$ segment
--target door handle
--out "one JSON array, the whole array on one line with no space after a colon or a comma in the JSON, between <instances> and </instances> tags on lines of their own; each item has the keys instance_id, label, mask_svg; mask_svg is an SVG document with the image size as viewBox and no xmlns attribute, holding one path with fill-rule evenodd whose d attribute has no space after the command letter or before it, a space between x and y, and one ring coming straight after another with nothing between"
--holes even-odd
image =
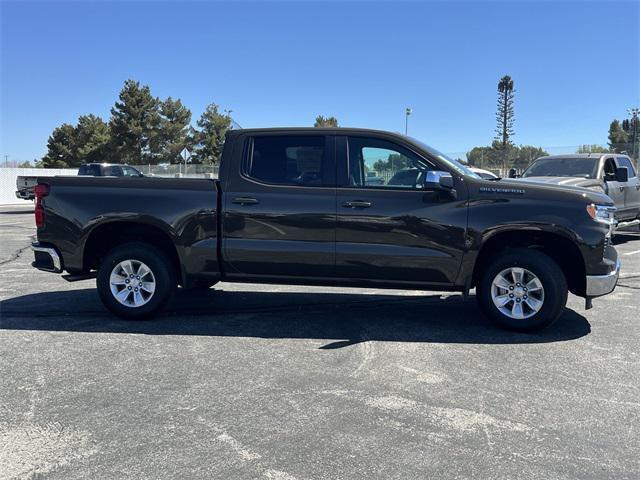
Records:
<instances>
[{"instance_id":1,"label":"door handle","mask_svg":"<svg viewBox=\"0 0 640 480\"><path fill-rule=\"evenodd\" d=\"M350 201L343 204L343 207L350 208L368 208L372 206L371 202L356 200L352 201Z\"/></svg>"},{"instance_id":2,"label":"door handle","mask_svg":"<svg viewBox=\"0 0 640 480\"><path fill-rule=\"evenodd\" d=\"M247 205L255 205L259 203L259 200L249 197L237 197L232 200L233 205L234 204Z\"/></svg>"}]
</instances>

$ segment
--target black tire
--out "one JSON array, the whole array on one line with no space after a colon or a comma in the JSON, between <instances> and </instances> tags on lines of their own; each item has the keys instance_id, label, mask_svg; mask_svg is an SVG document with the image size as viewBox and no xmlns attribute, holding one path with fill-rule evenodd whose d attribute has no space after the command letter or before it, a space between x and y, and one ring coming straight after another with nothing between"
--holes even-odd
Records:
<instances>
[{"instance_id":1,"label":"black tire","mask_svg":"<svg viewBox=\"0 0 640 480\"><path fill-rule=\"evenodd\" d=\"M503 251L490 260L479 280L476 290L476 296L482 310L492 321L502 328L524 332L532 332L539 331L549 326L559 318L565 307L568 294L568 287L564 274L556 262L548 256L536 250L523 248L516 248ZM543 303L539 310L530 317L517 319L502 313L494 303L492 297L492 284L498 274L511 267L519 267L527 270L537 276L544 290ZM529 310L526 314L531 314L534 310ZM510 303L506 308L514 304Z\"/></svg>"},{"instance_id":2,"label":"black tire","mask_svg":"<svg viewBox=\"0 0 640 480\"><path fill-rule=\"evenodd\" d=\"M98 293L102 302L109 311L122 318L132 320L141 320L151 318L158 314L170 303L176 288L176 277L174 269L165 254L149 244L135 242L121 245L111 250L99 267L96 281ZM116 266L126 260L131 260L144 263L151 271L155 282L155 289L147 298L146 303L140 306L126 306L119 302L112 293L110 281L111 273Z\"/></svg>"}]
</instances>

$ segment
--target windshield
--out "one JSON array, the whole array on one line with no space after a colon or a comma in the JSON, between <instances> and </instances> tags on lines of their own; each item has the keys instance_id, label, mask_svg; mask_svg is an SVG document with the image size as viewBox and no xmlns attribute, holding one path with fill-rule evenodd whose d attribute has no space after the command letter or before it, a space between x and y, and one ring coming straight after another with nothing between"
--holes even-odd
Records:
<instances>
[{"instance_id":1,"label":"windshield","mask_svg":"<svg viewBox=\"0 0 640 480\"><path fill-rule=\"evenodd\" d=\"M412 141L418 145L423 149L433 156L437 158L452 168L461 175L468 176L479 179L482 178L466 166L460 162L449 157L430 146L412 137L410 137Z\"/></svg>"},{"instance_id":2,"label":"windshield","mask_svg":"<svg viewBox=\"0 0 640 480\"><path fill-rule=\"evenodd\" d=\"M522 177L539 177L543 176L566 177L595 178L597 163L597 158L559 158L541 158L535 161L523 172Z\"/></svg>"}]
</instances>

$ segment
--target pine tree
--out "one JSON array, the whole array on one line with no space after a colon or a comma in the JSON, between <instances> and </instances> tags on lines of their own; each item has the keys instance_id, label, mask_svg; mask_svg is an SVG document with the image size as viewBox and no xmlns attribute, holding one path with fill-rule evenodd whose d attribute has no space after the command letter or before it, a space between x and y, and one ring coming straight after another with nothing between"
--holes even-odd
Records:
<instances>
[{"instance_id":1,"label":"pine tree","mask_svg":"<svg viewBox=\"0 0 640 480\"><path fill-rule=\"evenodd\" d=\"M139 82L128 79L124 84L119 96L119 100L111 110L110 126L112 134L112 145L115 157L120 163L127 163L137 165L150 163L155 165L160 158L158 135L160 119L158 98L153 97L148 86L141 86Z\"/></svg>"},{"instance_id":2,"label":"pine tree","mask_svg":"<svg viewBox=\"0 0 640 480\"><path fill-rule=\"evenodd\" d=\"M96 115L91 114L80 117L75 128L75 149L74 156L79 164L86 163L110 161L110 156L108 150L111 138L109 125Z\"/></svg>"},{"instance_id":3,"label":"pine tree","mask_svg":"<svg viewBox=\"0 0 640 480\"><path fill-rule=\"evenodd\" d=\"M629 141L627 132L623 128L620 122L615 118L610 124L608 136L609 144L611 151L615 152L619 152L626 151L628 146Z\"/></svg>"},{"instance_id":4,"label":"pine tree","mask_svg":"<svg viewBox=\"0 0 640 480\"><path fill-rule=\"evenodd\" d=\"M196 146L195 149L195 159L198 163L211 164L215 164L219 163L224 143L226 131L231 128L231 117L227 114L220 114L218 105L214 103L207 106L197 123L200 130L195 133Z\"/></svg>"},{"instance_id":5,"label":"pine tree","mask_svg":"<svg viewBox=\"0 0 640 480\"><path fill-rule=\"evenodd\" d=\"M179 163L181 160L180 153L183 149L192 147L192 139L190 123L191 121L191 111L183 105L180 99L174 100L170 97L160 103L160 129L157 138L159 145L157 147L160 153L160 163Z\"/></svg>"},{"instance_id":6,"label":"pine tree","mask_svg":"<svg viewBox=\"0 0 640 480\"><path fill-rule=\"evenodd\" d=\"M498 95L496 119L497 120L496 137L493 143L498 153L498 161L506 172L510 162L511 164L516 160L513 154L513 145L510 138L514 135L513 127L514 121L514 82L510 76L506 75L500 79L498 85Z\"/></svg>"},{"instance_id":7,"label":"pine tree","mask_svg":"<svg viewBox=\"0 0 640 480\"><path fill-rule=\"evenodd\" d=\"M48 151L42 159L43 166L47 168L61 168L74 167L80 165L75 155L75 128L69 124L65 123L54 129L52 133L48 139L47 146Z\"/></svg>"}]
</instances>

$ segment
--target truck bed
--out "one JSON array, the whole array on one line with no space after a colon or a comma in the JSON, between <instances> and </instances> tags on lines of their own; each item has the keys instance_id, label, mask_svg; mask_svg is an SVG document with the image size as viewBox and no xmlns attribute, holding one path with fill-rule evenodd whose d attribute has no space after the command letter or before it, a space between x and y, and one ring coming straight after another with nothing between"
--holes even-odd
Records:
<instances>
[{"instance_id":1,"label":"truck bed","mask_svg":"<svg viewBox=\"0 0 640 480\"><path fill-rule=\"evenodd\" d=\"M166 243L174 248L183 273L188 275L193 270L202 272L202 266L206 265L208 271L217 272L218 196L217 180L197 179L110 177L57 177L38 177L37 182L49 185L50 192L42 201L46 218L44 227L37 229L40 243L54 245L60 254L66 270L77 273L86 272L94 266L86 262L85 244L97 238L111 241L115 238L127 237L131 242L149 237L166 239Z\"/></svg>"}]
</instances>

